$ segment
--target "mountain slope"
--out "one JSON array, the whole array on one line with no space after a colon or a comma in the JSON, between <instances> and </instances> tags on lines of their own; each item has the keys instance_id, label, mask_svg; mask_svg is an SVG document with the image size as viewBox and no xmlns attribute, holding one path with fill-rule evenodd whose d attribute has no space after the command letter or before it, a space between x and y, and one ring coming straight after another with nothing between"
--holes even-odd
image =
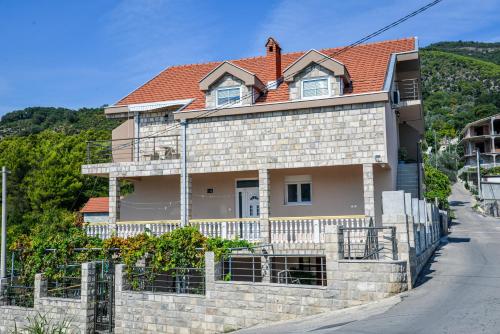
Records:
<instances>
[{"instance_id":1,"label":"mountain slope","mask_svg":"<svg viewBox=\"0 0 500 334\"><path fill-rule=\"evenodd\" d=\"M500 65L500 43L490 43L467 41L457 41L453 42L440 42L432 44L426 47L427 50L442 51L456 54L461 55L468 56L487 61Z\"/></svg>"},{"instance_id":2,"label":"mountain slope","mask_svg":"<svg viewBox=\"0 0 500 334\"><path fill-rule=\"evenodd\" d=\"M118 121L106 119L102 108L83 108L78 110L74 110L65 108L41 107L31 107L11 112L4 115L0 121L0 138L14 136L26 136L32 134L36 134L48 129L66 134L73 134L88 130L104 130L109 131L119 125Z\"/></svg>"}]
</instances>

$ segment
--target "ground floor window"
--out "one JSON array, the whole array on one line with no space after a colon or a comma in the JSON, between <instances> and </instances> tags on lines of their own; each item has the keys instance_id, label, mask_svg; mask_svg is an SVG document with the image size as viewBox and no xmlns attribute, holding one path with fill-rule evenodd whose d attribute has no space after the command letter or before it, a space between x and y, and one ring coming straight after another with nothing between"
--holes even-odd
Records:
<instances>
[{"instance_id":1,"label":"ground floor window","mask_svg":"<svg viewBox=\"0 0 500 334\"><path fill-rule=\"evenodd\" d=\"M285 204L293 205L296 204L312 204L312 179L310 175L301 175L297 176L285 176Z\"/></svg>"}]
</instances>

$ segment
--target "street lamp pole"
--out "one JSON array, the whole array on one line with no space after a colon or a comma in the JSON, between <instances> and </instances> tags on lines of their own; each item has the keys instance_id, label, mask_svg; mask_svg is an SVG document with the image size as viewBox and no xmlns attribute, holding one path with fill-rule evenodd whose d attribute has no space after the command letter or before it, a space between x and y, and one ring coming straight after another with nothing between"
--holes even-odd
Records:
<instances>
[{"instance_id":1,"label":"street lamp pole","mask_svg":"<svg viewBox=\"0 0 500 334\"><path fill-rule=\"evenodd\" d=\"M2 210L1 233L1 240L0 271L0 277L5 279L6 275L6 239L7 235L6 231L7 219L7 170L4 165L2 168Z\"/></svg>"}]
</instances>

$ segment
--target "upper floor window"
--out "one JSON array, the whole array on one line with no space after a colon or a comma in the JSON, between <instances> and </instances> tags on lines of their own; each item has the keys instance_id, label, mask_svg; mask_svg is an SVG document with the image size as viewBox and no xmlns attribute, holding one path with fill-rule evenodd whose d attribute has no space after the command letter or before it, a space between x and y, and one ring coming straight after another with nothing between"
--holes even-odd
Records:
<instances>
[{"instance_id":1,"label":"upper floor window","mask_svg":"<svg viewBox=\"0 0 500 334\"><path fill-rule=\"evenodd\" d=\"M216 92L217 97L216 95L217 106L229 106L239 104L241 101L241 87L225 87L223 88L218 88Z\"/></svg>"},{"instance_id":2,"label":"upper floor window","mask_svg":"<svg viewBox=\"0 0 500 334\"><path fill-rule=\"evenodd\" d=\"M325 97L330 95L330 81L328 77L320 77L322 78L306 79L302 80L302 98L310 98Z\"/></svg>"}]
</instances>

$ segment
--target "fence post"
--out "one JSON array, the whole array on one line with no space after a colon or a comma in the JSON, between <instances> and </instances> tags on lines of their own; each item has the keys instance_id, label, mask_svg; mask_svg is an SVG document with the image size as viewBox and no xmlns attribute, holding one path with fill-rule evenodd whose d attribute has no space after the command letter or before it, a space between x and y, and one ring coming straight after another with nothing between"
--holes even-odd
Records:
<instances>
[{"instance_id":1,"label":"fence post","mask_svg":"<svg viewBox=\"0 0 500 334\"><path fill-rule=\"evenodd\" d=\"M44 279L43 274L39 273L35 275L34 290L34 307L37 308L37 307L41 302L41 298L47 297L47 280Z\"/></svg>"},{"instance_id":2,"label":"fence post","mask_svg":"<svg viewBox=\"0 0 500 334\"><path fill-rule=\"evenodd\" d=\"M395 236L393 243L393 251L395 253L397 260L407 261L407 275L408 287L412 286L413 271L416 269L416 257L415 248L411 248L410 236L409 234L412 229L409 228L409 225L413 224L413 217L412 212L407 212L410 206L405 204L405 200L408 200L403 191L384 191L382 194L383 210L382 221L384 227L393 227Z\"/></svg>"},{"instance_id":3,"label":"fence post","mask_svg":"<svg viewBox=\"0 0 500 334\"><path fill-rule=\"evenodd\" d=\"M84 324L83 333L94 333L94 322L95 310L94 308L95 304L96 286L95 263L91 262L92 263L83 263L81 267L81 306L84 316L86 320Z\"/></svg>"},{"instance_id":4,"label":"fence post","mask_svg":"<svg viewBox=\"0 0 500 334\"><path fill-rule=\"evenodd\" d=\"M214 252L205 252L205 294L207 299L211 299L214 288L215 282L215 257Z\"/></svg>"}]
</instances>

